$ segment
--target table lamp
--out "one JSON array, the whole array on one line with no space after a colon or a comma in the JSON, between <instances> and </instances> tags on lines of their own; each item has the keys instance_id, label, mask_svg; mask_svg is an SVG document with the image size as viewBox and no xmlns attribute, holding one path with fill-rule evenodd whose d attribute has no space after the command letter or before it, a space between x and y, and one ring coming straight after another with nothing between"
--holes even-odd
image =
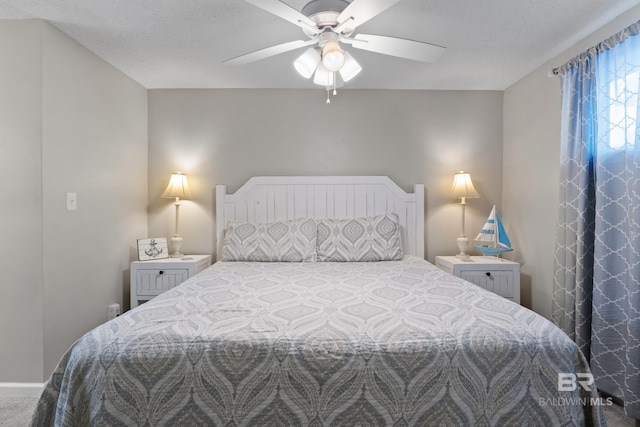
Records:
<instances>
[{"instance_id":1,"label":"table lamp","mask_svg":"<svg viewBox=\"0 0 640 427\"><path fill-rule=\"evenodd\" d=\"M479 195L475 189L471 180L469 173L462 171L454 175L454 180L450 196L453 198L461 198L462 218L462 233L457 239L457 245L460 251L456 256L457 257L463 259L468 259L469 255L465 252L469 244L469 240L465 234L465 216L466 198L479 198Z\"/></svg>"},{"instance_id":2,"label":"table lamp","mask_svg":"<svg viewBox=\"0 0 640 427\"><path fill-rule=\"evenodd\" d=\"M187 199L191 197L191 193L188 185L187 176L180 172L172 173L168 186L162 195L163 198L175 198L175 206L176 210L175 221L175 234L170 240L173 251L170 257L182 257L181 248L182 248L183 240L179 233L179 216L180 198Z\"/></svg>"}]
</instances>

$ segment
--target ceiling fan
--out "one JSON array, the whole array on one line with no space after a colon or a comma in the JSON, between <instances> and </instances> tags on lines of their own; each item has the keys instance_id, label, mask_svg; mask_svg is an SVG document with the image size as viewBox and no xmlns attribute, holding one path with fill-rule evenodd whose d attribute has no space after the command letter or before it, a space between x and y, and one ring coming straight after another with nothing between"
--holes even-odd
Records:
<instances>
[{"instance_id":1,"label":"ceiling fan","mask_svg":"<svg viewBox=\"0 0 640 427\"><path fill-rule=\"evenodd\" d=\"M242 65L311 45L294 63L296 70L305 78L314 77L314 82L327 88L336 87L340 84L337 77L338 72L343 83L347 82L356 76L362 69L352 56L343 50L341 44L348 45L358 49L424 62L435 62L444 51L445 47L411 40L385 36L355 33L357 27L395 4L400 0L311 0L299 11L279 0L245 0L252 4L300 27L309 39L292 41L259 50L225 61L228 65Z\"/></svg>"}]
</instances>

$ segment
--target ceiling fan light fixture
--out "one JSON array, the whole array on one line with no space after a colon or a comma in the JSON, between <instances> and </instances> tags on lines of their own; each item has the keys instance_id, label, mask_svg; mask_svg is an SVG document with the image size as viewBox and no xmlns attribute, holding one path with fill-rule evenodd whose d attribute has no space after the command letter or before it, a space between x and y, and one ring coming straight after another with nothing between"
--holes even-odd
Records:
<instances>
[{"instance_id":1,"label":"ceiling fan light fixture","mask_svg":"<svg viewBox=\"0 0 640 427\"><path fill-rule=\"evenodd\" d=\"M335 72L340 70L345 62L345 55L338 42L334 41L329 41L323 46L322 53L322 62L324 66L327 70Z\"/></svg>"},{"instance_id":2,"label":"ceiling fan light fixture","mask_svg":"<svg viewBox=\"0 0 640 427\"><path fill-rule=\"evenodd\" d=\"M349 81L359 74L362 68L356 60L347 52L344 53L345 58L344 65L340 70L340 74L344 83Z\"/></svg>"},{"instance_id":3,"label":"ceiling fan light fixture","mask_svg":"<svg viewBox=\"0 0 640 427\"><path fill-rule=\"evenodd\" d=\"M300 11L287 4L286 0L244 0L272 14L299 27L310 40L294 40L265 48L225 61L226 64L241 65L305 47L307 50L294 61L294 67L303 77L310 79L313 75L313 82L324 87L329 91L333 88L334 94L337 88L356 77L363 68L350 54L342 49L341 44L349 45L349 49L359 49L374 53L430 63L436 61L446 48L441 46L402 38L360 33L357 29L364 23L375 17L401 0L304 0L308 3Z\"/></svg>"},{"instance_id":4,"label":"ceiling fan light fixture","mask_svg":"<svg viewBox=\"0 0 640 427\"><path fill-rule=\"evenodd\" d=\"M300 56L294 61L294 66L298 73L305 78L309 79L313 74L321 60L321 56L317 48L312 47L307 50Z\"/></svg>"}]
</instances>

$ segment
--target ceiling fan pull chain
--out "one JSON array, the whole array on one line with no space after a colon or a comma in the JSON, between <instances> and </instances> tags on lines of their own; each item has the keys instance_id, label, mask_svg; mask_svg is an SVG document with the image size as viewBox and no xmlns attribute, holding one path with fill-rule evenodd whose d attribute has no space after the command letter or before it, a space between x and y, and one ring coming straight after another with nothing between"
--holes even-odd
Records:
<instances>
[{"instance_id":1,"label":"ceiling fan pull chain","mask_svg":"<svg viewBox=\"0 0 640 427\"><path fill-rule=\"evenodd\" d=\"M336 72L333 72L333 86L334 86L333 90L333 94L334 96L337 95L337 88L336 90L337 85L336 80L337 77Z\"/></svg>"},{"instance_id":2,"label":"ceiling fan pull chain","mask_svg":"<svg viewBox=\"0 0 640 427\"><path fill-rule=\"evenodd\" d=\"M327 98L326 103L329 104L330 104L330 96L329 89L328 86L326 90L327 94Z\"/></svg>"}]
</instances>

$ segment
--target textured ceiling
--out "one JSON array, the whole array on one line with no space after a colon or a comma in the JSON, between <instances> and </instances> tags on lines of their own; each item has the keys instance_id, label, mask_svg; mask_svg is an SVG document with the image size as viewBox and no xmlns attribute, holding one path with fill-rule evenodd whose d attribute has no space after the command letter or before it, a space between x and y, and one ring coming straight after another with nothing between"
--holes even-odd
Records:
<instances>
[{"instance_id":1,"label":"textured ceiling","mask_svg":"<svg viewBox=\"0 0 640 427\"><path fill-rule=\"evenodd\" d=\"M243 66L226 66L222 61L259 49L297 39L307 40L300 28L241 0L0 0L0 19L44 19L147 88L318 88L313 83L302 78L294 70L292 62L304 49L293 51ZM347 84L348 88L410 89L469 89L502 90L572 45L640 2L636 0L403 0L358 28L358 32L406 38L448 47L438 63L428 64L347 48L363 67L363 72ZM300 11L308 0L284 0L289 5Z\"/></svg>"}]
</instances>

